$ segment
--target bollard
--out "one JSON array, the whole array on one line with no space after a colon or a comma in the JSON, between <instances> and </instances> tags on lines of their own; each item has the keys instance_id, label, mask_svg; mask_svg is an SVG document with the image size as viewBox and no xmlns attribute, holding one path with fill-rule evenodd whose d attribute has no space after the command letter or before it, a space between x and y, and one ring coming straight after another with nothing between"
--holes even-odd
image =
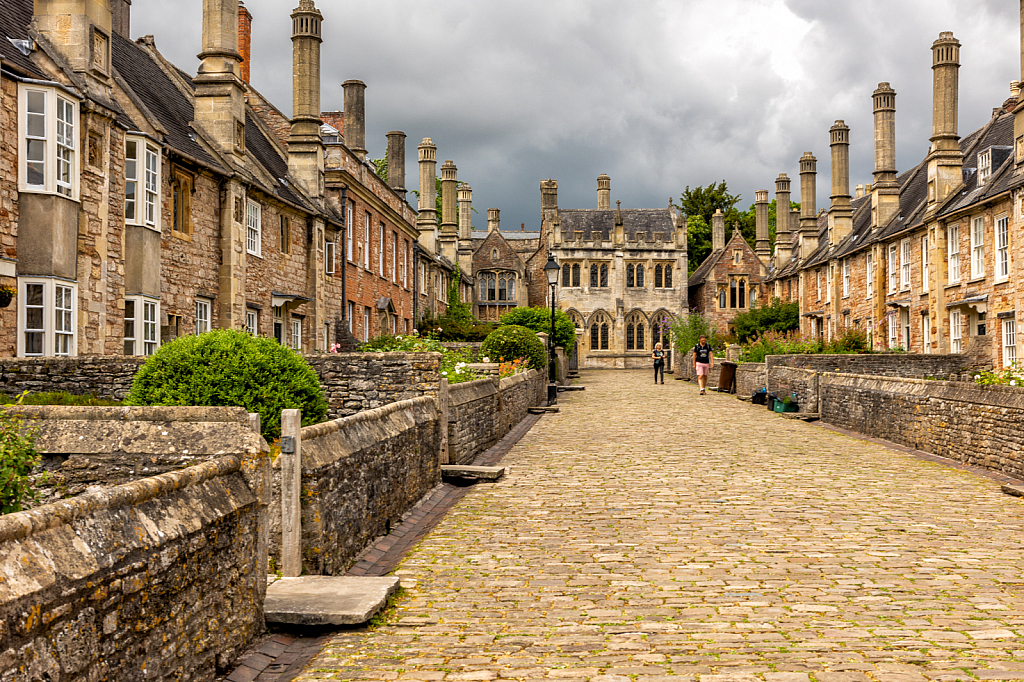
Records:
<instances>
[{"instance_id":1,"label":"bollard","mask_svg":"<svg viewBox=\"0 0 1024 682\"><path fill-rule=\"evenodd\" d=\"M283 577L296 577L301 574L302 566L301 493L301 411L296 409L282 410L281 423L281 498L282 520L281 568Z\"/></svg>"}]
</instances>

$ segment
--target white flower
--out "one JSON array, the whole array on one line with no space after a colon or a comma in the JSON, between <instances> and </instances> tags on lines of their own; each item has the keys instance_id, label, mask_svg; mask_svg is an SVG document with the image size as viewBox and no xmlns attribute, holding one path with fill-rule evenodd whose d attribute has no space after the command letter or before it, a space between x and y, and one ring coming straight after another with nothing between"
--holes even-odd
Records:
<instances>
[{"instance_id":1,"label":"white flower","mask_svg":"<svg viewBox=\"0 0 1024 682\"><path fill-rule=\"evenodd\" d=\"M1017 381L1015 380L1011 380L1010 383L1011 386L1017 386Z\"/></svg>"},{"instance_id":2,"label":"white flower","mask_svg":"<svg viewBox=\"0 0 1024 682\"><path fill-rule=\"evenodd\" d=\"M485 357L481 359L483 363L489 363L491 362L489 357Z\"/></svg>"},{"instance_id":3,"label":"white flower","mask_svg":"<svg viewBox=\"0 0 1024 682\"><path fill-rule=\"evenodd\" d=\"M974 379L975 379L976 381L981 379L980 375L975 375Z\"/></svg>"},{"instance_id":4,"label":"white flower","mask_svg":"<svg viewBox=\"0 0 1024 682\"><path fill-rule=\"evenodd\" d=\"M441 375L446 376L448 375L447 371L441 371Z\"/></svg>"}]
</instances>

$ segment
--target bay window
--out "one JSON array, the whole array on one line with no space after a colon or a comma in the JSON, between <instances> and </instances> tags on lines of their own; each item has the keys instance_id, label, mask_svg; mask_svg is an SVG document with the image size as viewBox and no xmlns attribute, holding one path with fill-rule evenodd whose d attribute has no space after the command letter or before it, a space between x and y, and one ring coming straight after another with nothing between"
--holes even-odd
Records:
<instances>
[{"instance_id":1,"label":"bay window","mask_svg":"<svg viewBox=\"0 0 1024 682\"><path fill-rule=\"evenodd\" d=\"M18 121L19 153L18 178L20 191L58 194L73 199L78 199L79 183L79 159L77 142L79 121L79 106L77 101L55 87L21 84L19 88Z\"/></svg>"},{"instance_id":2,"label":"bay window","mask_svg":"<svg viewBox=\"0 0 1024 682\"><path fill-rule=\"evenodd\" d=\"M77 356L77 284L51 278L18 278L18 320L17 353L19 357L64 356Z\"/></svg>"},{"instance_id":3,"label":"bay window","mask_svg":"<svg viewBox=\"0 0 1024 682\"><path fill-rule=\"evenodd\" d=\"M160 228L160 212L159 191L161 180L161 160L159 148L142 138L128 137L125 143L125 221L129 224L142 225L156 229Z\"/></svg>"},{"instance_id":4,"label":"bay window","mask_svg":"<svg viewBox=\"0 0 1024 682\"><path fill-rule=\"evenodd\" d=\"M138 295L125 299L124 326L124 342L123 346L125 355L153 355L159 347L159 301Z\"/></svg>"}]
</instances>

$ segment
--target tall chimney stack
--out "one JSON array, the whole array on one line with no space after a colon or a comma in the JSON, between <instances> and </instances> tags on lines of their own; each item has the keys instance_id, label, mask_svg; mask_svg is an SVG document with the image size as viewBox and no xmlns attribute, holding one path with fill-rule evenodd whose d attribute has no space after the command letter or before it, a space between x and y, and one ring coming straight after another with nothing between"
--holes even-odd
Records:
<instances>
[{"instance_id":1,"label":"tall chimney stack","mask_svg":"<svg viewBox=\"0 0 1024 682\"><path fill-rule=\"evenodd\" d=\"M245 7L243 1L239 0L239 36L238 40L239 46L239 51L242 59L240 67L241 75L241 79L248 84L251 78L251 38L252 16L251 12Z\"/></svg>"},{"instance_id":2,"label":"tall chimney stack","mask_svg":"<svg viewBox=\"0 0 1024 682\"><path fill-rule=\"evenodd\" d=\"M420 244L432 251L435 247L434 239L437 226L436 195L436 147L430 138L424 138L418 148L419 170L419 199L417 225Z\"/></svg>"},{"instance_id":3,"label":"tall chimney stack","mask_svg":"<svg viewBox=\"0 0 1024 682\"><path fill-rule=\"evenodd\" d=\"M959 146L958 125L958 89L960 44L951 32L943 32L933 44L933 129L932 144L928 160L928 212L936 209L963 181L962 174L963 156Z\"/></svg>"},{"instance_id":4,"label":"tall chimney stack","mask_svg":"<svg viewBox=\"0 0 1024 682\"><path fill-rule=\"evenodd\" d=\"M110 35L113 28L113 17L109 0L35 0L32 27L41 33L69 64L73 70L91 80L96 80L105 85L109 82L110 64ZM5 44L5 51L12 46Z\"/></svg>"},{"instance_id":5,"label":"tall chimney stack","mask_svg":"<svg viewBox=\"0 0 1024 682\"><path fill-rule=\"evenodd\" d=\"M131 41L130 30L130 26L131 8L132 0L112 0L112 31Z\"/></svg>"},{"instance_id":6,"label":"tall chimney stack","mask_svg":"<svg viewBox=\"0 0 1024 682\"><path fill-rule=\"evenodd\" d=\"M872 229L886 225L899 212L899 186L896 179L897 175L895 147L896 130L895 117L896 108L895 103L896 93L888 83L880 83L873 96L875 135L875 160L874 181L871 186L872 204Z\"/></svg>"},{"instance_id":7,"label":"tall chimney stack","mask_svg":"<svg viewBox=\"0 0 1024 682\"><path fill-rule=\"evenodd\" d=\"M1021 92L1020 88L1024 85L1024 0L1020 0L1020 50L1021 64L1020 77L1018 84L1017 104L1014 110L1015 116L1015 162L1019 169L1024 162L1024 96L1021 96Z\"/></svg>"},{"instance_id":8,"label":"tall chimney stack","mask_svg":"<svg viewBox=\"0 0 1024 682\"><path fill-rule=\"evenodd\" d=\"M831 204L828 216L829 244L839 244L852 230L852 212L850 191L849 150L849 128L842 120L835 122L830 131L832 189Z\"/></svg>"},{"instance_id":9,"label":"tall chimney stack","mask_svg":"<svg viewBox=\"0 0 1024 682\"><path fill-rule=\"evenodd\" d=\"M202 61L195 79L195 120L210 137L212 142L223 155L239 166L245 165L245 141L244 137L245 117L243 94L245 87L240 77L241 56L238 51L238 0L203 0L203 50L199 57Z\"/></svg>"},{"instance_id":10,"label":"tall chimney stack","mask_svg":"<svg viewBox=\"0 0 1024 682\"><path fill-rule=\"evenodd\" d=\"M725 249L726 242L725 229L725 217L721 210L718 208L712 218L712 229L713 251L721 251Z\"/></svg>"},{"instance_id":11,"label":"tall chimney stack","mask_svg":"<svg viewBox=\"0 0 1024 682\"><path fill-rule=\"evenodd\" d=\"M558 214L558 185L556 180L551 179L541 181L540 185L541 195L541 226L542 238L545 233L558 239L555 228L559 221Z\"/></svg>"},{"instance_id":12,"label":"tall chimney stack","mask_svg":"<svg viewBox=\"0 0 1024 682\"><path fill-rule=\"evenodd\" d=\"M293 114L288 142L289 173L298 180L308 194L315 199L324 197L324 145L321 132L320 105L320 56L322 16L312 0L299 0L299 6L292 12L293 70Z\"/></svg>"},{"instance_id":13,"label":"tall chimney stack","mask_svg":"<svg viewBox=\"0 0 1024 682\"><path fill-rule=\"evenodd\" d=\"M756 232L755 253L763 262L767 263L771 256L770 238L768 214L769 210L768 194L768 190L757 190L755 193L755 222Z\"/></svg>"},{"instance_id":14,"label":"tall chimney stack","mask_svg":"<svg viewBox=\"0 0 1024 682\"><path fill-rule=\"evenodd\" d=\"M464 241L472 239L472 189L467 183L463 183L458 187L459 223L459 239Z\"/></svg>"},{"instance_id":15,"label":"tall chimney stack","mask_svg":"<svg viewBox=\"0 0 1024 682\"><path fill-rule=\"evenodd\" d=\"M606 174L602 174L597 178L598 186L598 210L610 210L610 177Z\"/></svg>"},{"instance_id":16,"label":"tall chimney stack","mask_svg":"<svg viewBox=\"0 0 1024 682\"><path fill-rule=\"evenodd\" d=\"M487 213L488 215L488 233L500 231L500 210L496 208L490 208Z\"/></svg>"},{"instance_id":17,"label":"tall chimney stack","mask_svg":"<svg viewBox=\"0 0 1024 682\"><path fill-rule=\"evenodd\" d=\"M447 160L442 166L441 172L442 186L442 219L440 228L439 243L440 254L452 262L456 262L457 254L458 227L457 218L457 167L451 160Z\"/></svg>"},{"instance_id":18,"label":"tall chimney stack","mask_svg":"<svg viewBox=\"0 0 1024 682\"><path fill-rule=\"evenodd\" d=\"M800 159L801 193L801 213L799 229L799 258L805 258L812 254L818 247L818 235L816 197L816 166L817 160L811 152L806 152Z\"/></svg>"},{"instance_id":19,"label":"tall chimney stack","mask_svg":"<svg viewBox=\"0 0 1024 682\"><path fill-rule=\"evenodd\" d=\"M405 181L406 177L405 160L405 147L406 133L399 131L392 131L387 134L388 185L404 200L406 195Z\"/></svg>"},{"instance_id":20,"label":"tall chimney stack","mask_svg":"<svg viewBox=\"0 0 1024 682\"><path fill-rule=\"evenodd\" d=\"M365 94L366 84L359 80L347 80L342 85L344 92L344 131L346 146L362 160L366 159L367 153L365 146Z\"/></svg>"},{"instance_id":21,"label":"tall chimney stack","mask_svg":"<svg viewBox=\"0 0 1024 682\"><path fill-rule=\"evenodd\" d=\"M790 225L791 215L789 208L791 204L791 182L786 173L781 173L776 180L776 239L775 246L776 268L781 269L789 262L791 249ZM794 231L797 225L793 223Z\"/></svg>"}]
</instances>

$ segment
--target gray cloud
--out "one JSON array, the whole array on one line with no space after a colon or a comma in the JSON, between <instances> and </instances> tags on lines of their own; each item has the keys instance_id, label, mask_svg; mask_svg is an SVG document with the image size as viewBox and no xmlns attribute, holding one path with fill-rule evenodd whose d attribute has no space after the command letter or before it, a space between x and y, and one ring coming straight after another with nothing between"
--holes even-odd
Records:
<instances>
[{"instance_id":1,"label":"gray cloud","mask_svg":"<svg viewBox=\"0 0 1024 682\"><path fill-rule=\"evenodd\" d=\"M563 207L596 207L596 176L611 174L613 196L626 206L663 207L685 187L724 179L749 204L756 189L771 188L778 173L797 174L797 159L806 150L814 151L827 186L829 126L839 118L852 127L852 184L870 182L873 159L871 93L881 80L898 90L898 163L901 171L919 162L927 151L931 120L931 44L941 31L952 30L963 44L961 78L961 135L981 126L1009 94L1009 82L1018 77L1019 26L1015 4L992 0L872 0L824 2L820 0L526 0L514 3L481 0L344 2L320 0L324 23L322 108L342 109L341 82L352 77L367 82L367 145L372 156L383 155L386 131L400 129L409 134L408 186L415 186L415 145L425 136L437 143L439 160L454 159L461 179L473 185L478 227L484 224L486 207L500 207L504 226L539 226L539 181L556 177ZM246 0L254 17L252 83L288 114L291 100L290 13L296 0ZM201 40L201 0L141 1L133 5L133 35L155 34L158 47L179 66L194 73ZM817 205L827 205L827 191L821 190Z\"/></svg>"}]
</instances>

